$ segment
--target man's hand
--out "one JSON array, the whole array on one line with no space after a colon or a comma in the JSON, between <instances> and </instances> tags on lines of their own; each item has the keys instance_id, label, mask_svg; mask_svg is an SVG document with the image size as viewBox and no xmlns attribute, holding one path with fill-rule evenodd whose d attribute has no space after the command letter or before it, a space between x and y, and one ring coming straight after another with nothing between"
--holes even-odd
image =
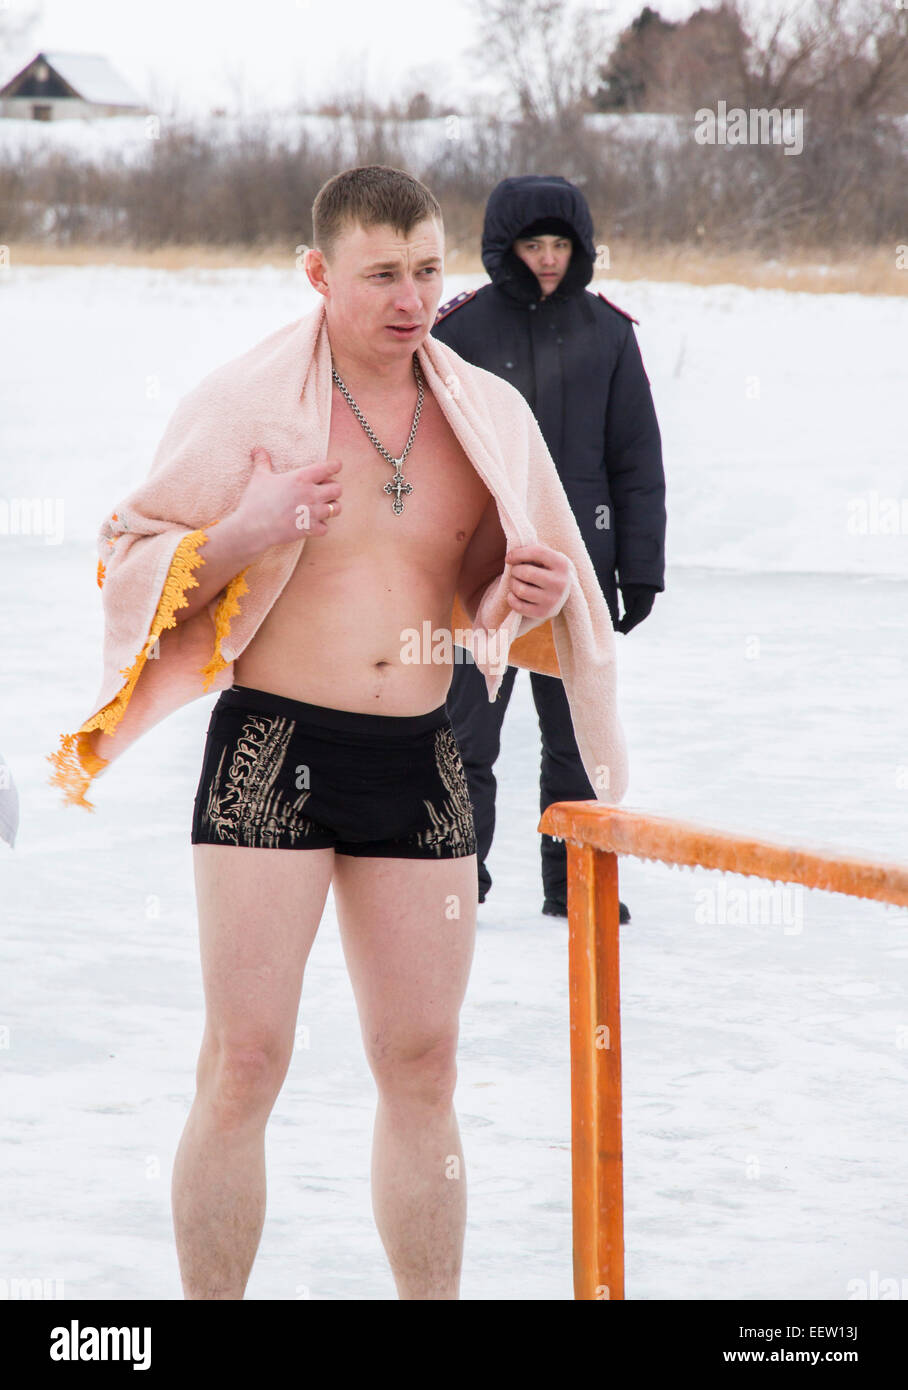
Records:
<instances>
[{"instance_id":1,"label":"man's hand","mask_svg":"<svg viewBox=\"0 0 908 1390\"><path fill-rule=\"evenodd\" d=\"M543 621L560 611L568 595L573 578L569 561L564 554L542 544L534 544L514 548L506 553L505 560L512 567L507 597L511 607L531 619Z\"/></svg>"},{"instance_id":2,"label":"man's hand","mask_svg":"<svg viewBox=\"0 0 908 1390\"><path fill-rule=\"evenodd\" d=\"M262 548L311 536L321 536L327 533L329 521L341 513L341 483L334 478L341 466L340 461L329 461L276 473L272 471L270 454L258 445L252 452L253 471L231 520L251 534L261 538Z\"/></svg>"},{"instance_id":3,"label":"man's hand","mask_svg":"<svg viewBox=\"0 0 908 1390\"><path fill-rule=\"evenodd\" d=\"M619 631L626 634L647 617L652 609L657 590L652 586L640 584L628 584L620 587L625 611L617 626Z\"/></svg>"}]
</instances>

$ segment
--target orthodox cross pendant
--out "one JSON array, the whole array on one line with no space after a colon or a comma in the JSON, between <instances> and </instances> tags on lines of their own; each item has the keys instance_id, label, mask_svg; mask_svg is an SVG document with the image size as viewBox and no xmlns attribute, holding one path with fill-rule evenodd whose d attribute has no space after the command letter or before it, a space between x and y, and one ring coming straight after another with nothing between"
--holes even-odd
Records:
<instances>
[{"instance_id":1,"label":"orthodox cross pendant","mask_svg":"<svg viewBox=\"0 0 908 1390\"><path fill-rule=\"evenodd\" d=\"M389 495L396 491L396 496L392 503L392 511L399 516L405 508L400 494L409 495L412 491L412 485L405 481L398 467L392 480L384 485L384 491Z\"/></svg>"}]
</instances>

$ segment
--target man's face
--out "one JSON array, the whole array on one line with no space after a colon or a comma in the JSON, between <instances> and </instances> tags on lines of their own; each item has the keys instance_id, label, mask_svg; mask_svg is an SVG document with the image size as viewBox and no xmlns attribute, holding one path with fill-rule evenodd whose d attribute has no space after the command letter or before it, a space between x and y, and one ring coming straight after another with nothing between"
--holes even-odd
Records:
<instances>
[{"instance_id":1,"label":"man's face","mask_svg":"<svg viewBox=\"0 0 908 1390\"><path fill-rule=\"evenodd\" d=\"M444 229L435 219L425 219L403 235L386 225L364 228L358 225L343 228L327 261L319 250L307 251L305 267L311 283L325 295L330 334L349 352L368 361L392 363L395 359L406 360L430 332L443 288Z\"/></svg>"},{"instance_id":2,"label":"man's face","mask_svg":"<svg viewBox=\"0 0 908 1390\"><path fill-rule=\"evenodd\" d=\"M543 297L547 297L558 287L566 272L571 259L573 244L571 238L555 235L542 235L528 238L518 238L513 244L513 251L533 272L539 281Z\"/></svg>"}]
</instances>

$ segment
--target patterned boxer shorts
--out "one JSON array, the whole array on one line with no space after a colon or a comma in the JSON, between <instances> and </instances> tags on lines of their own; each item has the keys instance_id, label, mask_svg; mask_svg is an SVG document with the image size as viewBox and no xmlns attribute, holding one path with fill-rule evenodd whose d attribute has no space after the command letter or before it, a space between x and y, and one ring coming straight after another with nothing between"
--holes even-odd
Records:
<instances>
[{"instance_id":1,"label":"patterned boxer shorts","mask_svg":"<svg viewBox=\"0 0 908 1390\"><path fill-rule=\"evenodd\" d=\"M444 706L420 716L391 716L361 713L314 705L253 688L234 685L222 692L211 714L193 815L191 842L259 848L330 848L347 855L416 858L459 858L475 853L476 843L469 791L455 736Z\"/></svg>"}]
</instances>

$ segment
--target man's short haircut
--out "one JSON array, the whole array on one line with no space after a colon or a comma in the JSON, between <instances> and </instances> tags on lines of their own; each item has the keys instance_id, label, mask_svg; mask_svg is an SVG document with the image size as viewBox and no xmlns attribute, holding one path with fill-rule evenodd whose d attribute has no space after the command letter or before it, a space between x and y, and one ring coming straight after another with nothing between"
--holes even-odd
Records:
<instances>
[{"instance_id":1,"label":"man's short haircut","mask_svg":"<svg viewBox=\"0 0 908 1390\"><path fill-rule=\"evenodd\" d=\"M389 166L371 165L351 168L330 178L318 192L312 208L314 244L329 260L338 236L346 229L358 225L365 228L387 224L405 237L421 220L435 218L442 224L441 206L425 184L401 170Z\"/></svg>"}]
</instances>

